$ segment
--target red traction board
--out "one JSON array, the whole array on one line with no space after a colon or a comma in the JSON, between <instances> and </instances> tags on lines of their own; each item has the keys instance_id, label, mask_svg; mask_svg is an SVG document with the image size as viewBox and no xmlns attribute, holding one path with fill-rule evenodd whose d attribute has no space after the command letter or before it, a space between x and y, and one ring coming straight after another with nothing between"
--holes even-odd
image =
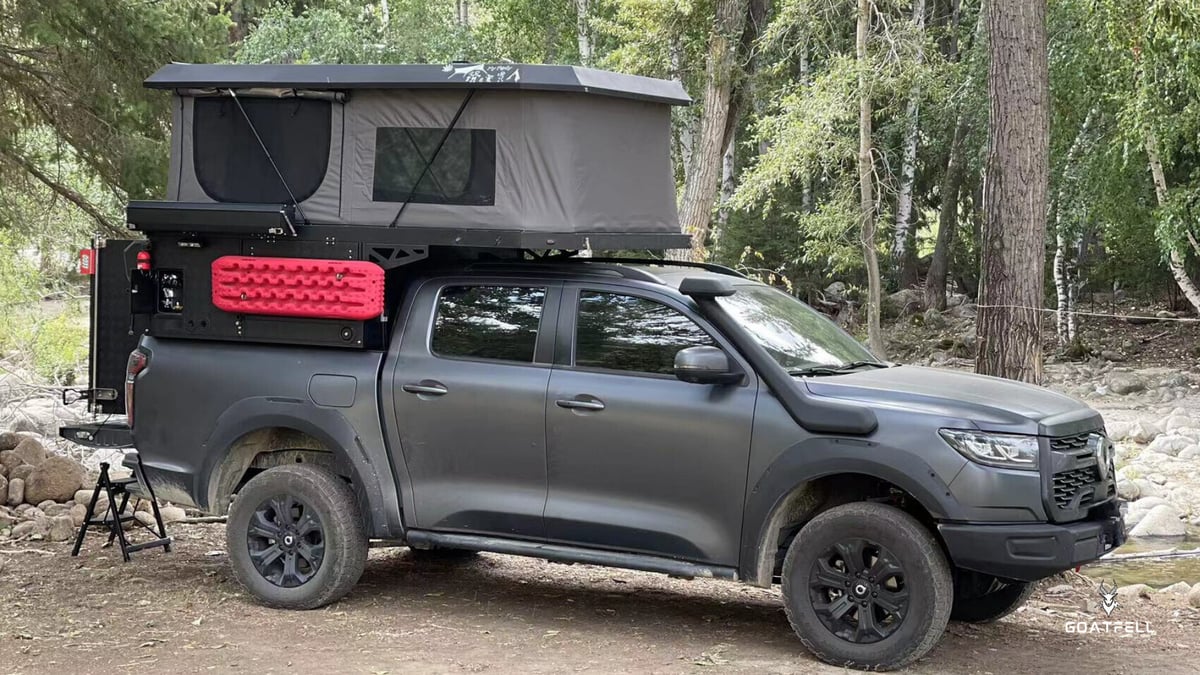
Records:
<instances>
[{"instance_id":1,"label":"red traction board","mask_svg":"<svg viewBox=\"0 0 1200 675\"><path fill-rule=\"evenodd\" d=\"M373 262L360 261L268 257L224 256L212 261L212 303L225 312L249 314L355 320L366 320L382 315L384 300L384 270Z\"/></svg>"}]
</instances>

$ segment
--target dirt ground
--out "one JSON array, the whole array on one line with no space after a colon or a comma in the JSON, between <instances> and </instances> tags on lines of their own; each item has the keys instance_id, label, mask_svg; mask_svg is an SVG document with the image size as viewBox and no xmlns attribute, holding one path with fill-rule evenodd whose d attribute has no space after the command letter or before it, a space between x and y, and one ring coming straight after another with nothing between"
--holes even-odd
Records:
<instances>
[{"instance_id":1,"label":"dirt ground","mask_svg":"<svg viewBox=\"0 0 1200 675\"><path fill-rule=\"evenodd\" d=\"M465 562L415 560L407 549L373 549L365 574L352 594L337 604L311 612L275 611L256 605L231 577L224 551L223 524L181 524L173 527L174 551L141 551L126 565L113 549L100 549L100 537L90 538L81 557L70 559L68 544L6 542L0 553L0 673L122 673L142 671L193 673L237 671L356 673L443 672L747 672L788 673L838 672L808 656L787 625L777 592L728 582L676 580L657 575L486 554ZM1156 636L1077 635L1063 630L1067 618L1104 619L1096 610L1091 583L1075 575L1070 588L1055 579L1020 613L991 626L952 624L940 645L911 669L923 673L1143 673L1193 673L1200 640L1200 611L1145 600L1125 602L1113 619L1149 622Z\"/></svg>"}]
</instances>

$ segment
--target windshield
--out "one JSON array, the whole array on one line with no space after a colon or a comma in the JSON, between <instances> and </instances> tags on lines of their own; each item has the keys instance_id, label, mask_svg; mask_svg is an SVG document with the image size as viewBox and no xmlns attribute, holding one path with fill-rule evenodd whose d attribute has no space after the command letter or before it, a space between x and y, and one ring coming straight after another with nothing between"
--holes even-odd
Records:
<instances>
[{"instance_id":1,"label":"windshield","mask_svg":"<svg viewBox=\"0 0 1200 675\"><path fill-rule=\"evenodd\" d=\"M805 304L784 292L764 285L745 284L737 286L736 294L717 298L717 302L783 367L790 370L819 365L836 367L859 361L874 361L872 354L838 326Z\"/></svg>"}]
</instances>

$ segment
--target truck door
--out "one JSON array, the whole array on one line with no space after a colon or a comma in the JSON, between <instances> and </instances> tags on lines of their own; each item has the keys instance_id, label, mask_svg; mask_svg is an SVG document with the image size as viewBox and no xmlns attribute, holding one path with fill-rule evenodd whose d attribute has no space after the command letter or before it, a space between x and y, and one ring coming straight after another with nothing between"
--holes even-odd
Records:
<instances>
[{"instance_id":1,"label":"truck door","mask_svg":"<svg viewBox=\"0 0 1200 675\"><path fill-rule=\"evenodd\" d=\"M411 505L406 508L406 526L428 529L535 537L545 536L543 514L546 498L545 396L551 369L560 285L544 281L483 280L473 277L434 280L421 285L410 309L392 375L393 397L404 462L411 485Z\"/></svg>"},{"instance_id":2,"label":"truck door","mask_svg":"<svg viewBox=\"0 0 1200 675\"><path fill-rule=\"evenodd\" d=\"M559 349L547 396L549 490L546 512L547 538L724 565L737 564L757 379L743 361L747 379L740 385L701 385L682 382L673 376L674 353L683 348L700 345L720 346L734 359L741 360L712 327L689 316L687 308L670 297L619 286L565 285L559 324Z\"/></svg>"}]
</instances>

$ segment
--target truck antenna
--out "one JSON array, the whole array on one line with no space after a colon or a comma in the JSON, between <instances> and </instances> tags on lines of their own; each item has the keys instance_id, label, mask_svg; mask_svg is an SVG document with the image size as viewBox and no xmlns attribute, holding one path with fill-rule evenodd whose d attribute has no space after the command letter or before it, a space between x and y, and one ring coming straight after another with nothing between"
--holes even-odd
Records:
<instances>
[{"instance_id":1,"label":"truck antenna","mask_svg":"<svg viewBox=\"0 0 1200 675\"><path fill-rule=\"evenodd\" d=\"M407 207L416 194L421 183L427 175L451 133L455 128L463 112L473 97L476 89L469 89L454 115L449 125L444 131L437 145L432 154L426 162L422 170L389 226L395 228Z\"/></svg>"},{"instance_id":2,"label":"truck antenna","mask_svg":"<svg viewBox=\"0 0 1200 675\"><path fill-rule=\"evenodd\" d=\"M307 221L295 196L261 137L254 124L233 89L229 87L228 92L241 112L249 127L283 187L287 193L297 214L302 221ZM288 225L292 235L296 236L296 232L291 220L287 219Z\"/></svg>"}]
</instances>

